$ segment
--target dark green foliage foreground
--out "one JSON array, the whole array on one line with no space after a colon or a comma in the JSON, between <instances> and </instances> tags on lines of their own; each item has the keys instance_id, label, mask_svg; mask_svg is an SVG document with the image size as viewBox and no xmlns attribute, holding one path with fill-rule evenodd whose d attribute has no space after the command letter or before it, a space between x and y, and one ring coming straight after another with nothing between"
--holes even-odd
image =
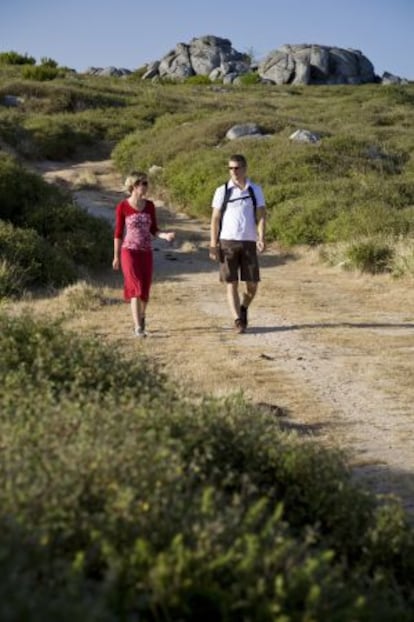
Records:
<instances>
[{"instance_id":1,"label":"dark green foliage foreground","mask_svg":"<svg viewBox=\"0 0 414 622\"><path fill-rule=\"evenodd\" d=\"M125 362L114 349L63 331L58 324L2 314L0 318L0 468L2 485L0 495L0 620L5 621L179 621L250 621L409 622L414 608L411 585L414 574L414 540L400 507L382 504L352 483L339 456L281 432L273 415L247 404L241 399L194 401L177 394L145 358Z\"/></svg>"}]
</instances>

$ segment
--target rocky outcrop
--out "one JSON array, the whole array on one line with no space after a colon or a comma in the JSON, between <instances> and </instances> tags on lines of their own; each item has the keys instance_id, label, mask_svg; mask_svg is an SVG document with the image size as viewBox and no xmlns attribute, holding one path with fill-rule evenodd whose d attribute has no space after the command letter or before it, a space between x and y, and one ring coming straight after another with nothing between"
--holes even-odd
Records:
<instances>
[{"instance_id":1,"label":"rocky outcrop","mask_svg":"<svg viewBox=\"0 0 414 622\"><path fill-rule=\"evenodd\" d=\"M384 72L381 79L381 83L385 85L406 84L408 84L408 80L395 75L389 72Z\"/></svg>"},{"instance_id":2,"label":"rocky outcrop","mask_svg":"<svg viewBox=\"0 0 414 622\"><path fill-rule=\"evenodd\" d=\"M166 77L179 80L196 75L208 76L212 81L219 80L229 76L237 76L250 71L250 59L245 55L235 50L229 40L210 35L197 38L193 38L189 44L180 43L160 60L150 64L144 74L143 79L165 78Z\"/></svg>"},{"instance_id":3,"label":"rocky outcrop","mask_svg":"<svg viewBox=\"0 0 414 622\"><path fill-rule=\"evenodd\" d=\"M123 68L118 68L111 66L105 68L89 67L84 73L88 75L98 76L102 76L121 77L130 75L133 71Z\"/></svg>"},{"instance_id":4,"label":"rocky outcrop","mask_svg":"<svg viewBox=\"0 0 414 622\"><path fill-rule=\"evenodd\" d=\"M258 72L261 78L276 84L361 84L377 81L372 63L358 50L347 49L318 45L300 44L302 45L286 45L268 54L258 67Z\"/></svg>"},{"instance_id":5,"label":"rocky outcrop","mask_svg":"<svg viewBox=\"0 0 414 622\"><path fill-rule=\"evenodd\" d=\"M286 44L271 52L259 63L252 64L250 57L234 49L230 40L210 35L194 38L188 43L178 43L173 49L160 59L148 64L142 76L143 80L156 80L166 78L181 80L194 76L206 76L213 82L228 84L240 82L240 77L249 72L258 73L262 83L279 85L288 84L302 85L315 84L361 84L374 82L386 84L404 84L408 82L385 71L382 78L375 75L373 64L361 51L317 44ZM133 72L126 69L118 69L114 67L100 68L90 67L85 73L92 75L115 76L126 76Z\"/></svg>"}]
</instances>

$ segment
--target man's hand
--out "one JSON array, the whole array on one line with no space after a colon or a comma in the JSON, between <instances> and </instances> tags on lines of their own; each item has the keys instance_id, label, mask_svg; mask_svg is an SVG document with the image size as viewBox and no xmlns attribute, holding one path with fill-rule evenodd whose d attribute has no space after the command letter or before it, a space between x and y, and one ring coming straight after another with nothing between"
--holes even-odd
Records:
<instances>
[{"instance_id":1,"label":"man's hand","mask_svg":"<svg viewBox=\"0 0 414 622\"><path fill-rule=\"evenodd\" d=\"M209 249L209 258L214 261L218 261L219 257L219 247L217 246L210 246Z\"/></svg>"},{"instance_id":2,"label":"man's hand","mask_svg":"<svg viewBox=\"0 0 414 622\"><path fill-rule=\"evenodd\" d=\"M258 240L256 244L257 248L257 251L262 254L265 249L265 242L262 240Z\"/></svg>"}]
</instances>

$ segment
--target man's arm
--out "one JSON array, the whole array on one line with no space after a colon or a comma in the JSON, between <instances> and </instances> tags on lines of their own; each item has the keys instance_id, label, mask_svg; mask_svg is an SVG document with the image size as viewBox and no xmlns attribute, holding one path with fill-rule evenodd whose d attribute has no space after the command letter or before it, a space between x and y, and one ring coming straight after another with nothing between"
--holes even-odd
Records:
<instances>
[{"instance_id":1,"label":"man's arm","mask_svg":"<svg viewBox=\"0 0 414 622\"><path fill-rule=\"evenodd\" d=\"M258 233L257 242L257 249L260 253L264 251L265 247L265 228L266 222L265 207L263 206L257 208L257 235Z\"/></svg>"},{"instance_id":2,"label":"man's arm","mask_svg":"<svg viewBox=\"0 0 414 622\"><path fill-rule=\"evenodd\" d=\"M217 260L218 258L218 240L220 220L220 210L213 208L212 212L210 228L210 244L209 255L210 259Z\"/></svg>"}]
</instances>

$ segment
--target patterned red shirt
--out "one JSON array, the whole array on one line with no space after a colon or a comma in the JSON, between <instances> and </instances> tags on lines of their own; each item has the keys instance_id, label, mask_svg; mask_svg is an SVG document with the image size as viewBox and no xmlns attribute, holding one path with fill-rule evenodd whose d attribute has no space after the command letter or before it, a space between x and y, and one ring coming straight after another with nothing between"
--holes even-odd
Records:
<instances>
[{"instance_id":1,"label":"patterned red shirt","mask_svg":"<svg viewBox=\"0 0 414 622\"><path fill-rule=\"evenodd\" d=\"M144 209L140 211L132 208L127 199L125 199L117 205L114 237L118 239L123 239L122 248L133 250L147 251L152 249L152 236L155 236L158 230L154 203L150 200L146 200Z\"/></svg>"}]
</instances>

